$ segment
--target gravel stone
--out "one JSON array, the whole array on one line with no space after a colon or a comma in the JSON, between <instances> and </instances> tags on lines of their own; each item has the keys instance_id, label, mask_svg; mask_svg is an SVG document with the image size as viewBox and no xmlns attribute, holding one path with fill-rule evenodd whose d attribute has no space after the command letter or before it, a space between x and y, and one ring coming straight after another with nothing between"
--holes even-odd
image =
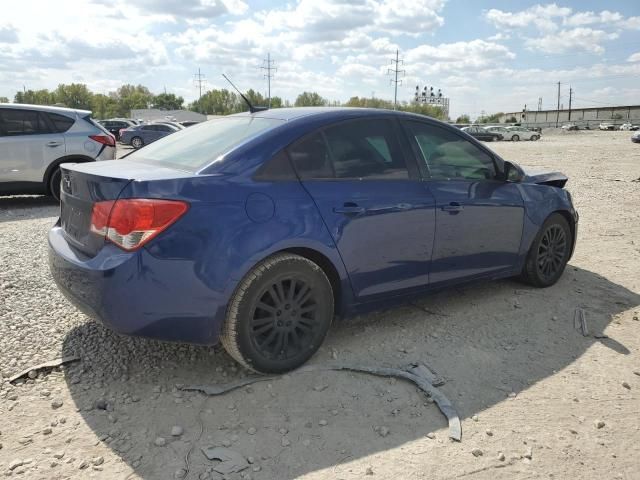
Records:
<instances>
[{"instance_id":1,"label":"gravel stone","mask_svg":"<svg viewBox=\"0 0 640 480\"><path fill-rule=\"evenodd\" d=\"M474 448L471 452L473 456L477 457L482 456L483 456L484 452L480 449L478 448Z\"/></svg>"},{"instance_id":2,"label":"gravel stone","mask_svg":"<svg viewBox=\"0 0 640 480\"><path fill-rule=\"evenodd\" d=\"M600 420L596 420L594 423L594 426L598 429L604 428L603 427L607 424L604 421Z\"/></svg>"},{"instance_id":3,"label":"gravel stone","mask_svg":"<svg viewBox=\"0 0 640 480\"><path fill-rule=\"evenodd\" d=\"M63 405L63 400L58 398L51 401L51 405L52 409L57 409L62 407Z\"/></svg>"},{"instance_id":4,"label":"gravel stone","mask_svg":"<svg viewBox=\"0 0 640 480\"><path fill-rule=\"evenodd\" d=\"M162 447L166 445L166 439L162 437L157 437L154 442L155 445L159 447Z\"/></svg>"},{"instance_id":5,"label":"gravel stone","mask_svg":"<svg viewBox=\"0 0 640 480\"><path fill-rule=\"evenodd\" d=\"M255 435L257 433L257 429L253 427L249 427L247 431L247 434L251 435Z\"/></svg>"},{"instance_id":6,"label":"gravel stone","mask_svg":"<svg viewBox=\"0 0 640 480\"><path fill-rule=\"evenodd\" d=\"M181 436L184 432L183 427L179 426L173 426L171 430L171 435L174 436Z\"/></svg>"}]
</instances>

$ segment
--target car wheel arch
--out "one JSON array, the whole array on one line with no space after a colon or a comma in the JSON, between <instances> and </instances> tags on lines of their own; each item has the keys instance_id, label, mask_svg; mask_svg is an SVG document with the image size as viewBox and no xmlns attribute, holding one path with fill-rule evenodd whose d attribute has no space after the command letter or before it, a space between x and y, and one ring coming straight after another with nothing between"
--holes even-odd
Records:
<instances>
[{"instance_id":1,"label":"car wheel arch","mask_svg":"<svg viewBox=\"0 0 640 480\"><path fill-rule=\"evenodd\" d=\"M60 165L64 163L86 163L95 161L96 160L88 156L76 155L69 155L57 159L50 164L47 168L43 177L43 184L45 185L47 193L50 194L50 187L49 183L53 174Z\"/></svg>"}]
</instances>

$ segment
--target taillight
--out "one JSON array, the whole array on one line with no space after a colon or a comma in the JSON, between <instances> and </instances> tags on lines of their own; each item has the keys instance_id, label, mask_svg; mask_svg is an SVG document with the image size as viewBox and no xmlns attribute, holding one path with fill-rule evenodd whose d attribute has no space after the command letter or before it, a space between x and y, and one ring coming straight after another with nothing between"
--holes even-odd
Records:
<instances>
[{"instance_id":1,"label":"taillight","mask_svg":"<svg viewBox=\"0 0 640 480\"><path fill-rule=\"evenodd\" d=\"M109 134L109 135L104 134L102 135L92 135L88 137L97 142L108 146L115 147L116 143L115 142L115 137Z\"/></svg>"},{"instance_id":2,"label":"taillight","mask_svg":"<svg viewBox=\"0 0 640 480\"><path fill-rule=\"evenodd\" d=\"M182 201L154 199L121 199L114 201L104 201L95 203L92 210L91 231L104 237L124 250L133 251L141 247L178 220L188 210L188 204Z\"/></svg>"}]
</instances>

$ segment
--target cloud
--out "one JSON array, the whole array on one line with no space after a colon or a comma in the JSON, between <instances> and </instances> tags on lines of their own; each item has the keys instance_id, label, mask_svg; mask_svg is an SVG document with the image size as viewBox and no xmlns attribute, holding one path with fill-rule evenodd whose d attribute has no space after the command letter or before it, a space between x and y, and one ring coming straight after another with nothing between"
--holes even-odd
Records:
<instances>
[{"instance_id":1,"label":"cloud","mask_svg":"<svg viewBox=\"0 0 640 480\"><path fill-rule=\"evenodd\" d=\"M581 28L560 31L538 38L528 38L525 42L525 46L532 51L541 51L547 53L563 53L569 51L581 50L594 53L603 53L605 50L600 44L606 41L618 39L619 35L616 33L608 33L602 30L596 30L589 28Z\"/></svg>"},{"instance_id":2,"label":"cloud","mask_svg":"<svg viewBox=\"0 0 640 480\"><path fill-rule=\"evenodd\" d=\"M136 7L143 13L167 14L172 16L177 19L211 19L225 14L238 15L244 14L248 10L248 5L240 0L132 0L129 4Z\"/></svg>"},{"instance_id":3,"label":"cloud","mask_svg":"<svg viewBox=\"0 0 640 480\"><path fill-rule=\"evenodd\" d=\"M606 24L619 22L624 18L620 13L604 10L597 14L591 11L579 12L565 19L563 23L568 26L573 26L573 27L596 24Z\"/></svg>"},{"instance_id":4,"label":"cloud","mask_svg":"<svg viewBox=\"0 0 640 480\"><path fill-rule=\"evenodd\" d=\"M568 16L572 12L572 8L560 7L555 4L541 5L537 4L525 10L517 12L508 12L496 9L491 9L485 13L485 18L497 28L517 29L530 26L534 26L540 30L548 31L557 29L556 19Z\"/></svg>"},{"instance_id":5,"label":"cloud","mask_svg":"<svg viewBox=\"0 0 640 480\"><path fill-rule=\"evenodd\" d=\"M0 44L2 43L9 44L13 43L17 43L19 39L15 29L10 25L6 25L4 26L0 26Z\"/></svg>"},{"instance_id":6,"label":"cloud","mask_svg":"<svg viewBox=\"0 0 640 480\"><path fill-rule=\"evenodd\" d=\"M629 56L627 60L629 62L640 62L640 51Z\"/></svg>"}]
</instances>

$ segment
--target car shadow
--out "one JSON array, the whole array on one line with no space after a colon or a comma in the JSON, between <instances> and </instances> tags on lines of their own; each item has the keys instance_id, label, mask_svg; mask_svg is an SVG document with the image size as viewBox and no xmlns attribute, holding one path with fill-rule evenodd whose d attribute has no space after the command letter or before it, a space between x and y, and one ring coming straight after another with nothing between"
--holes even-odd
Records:
<instances>
[{"instance_id":1,"label":"car shadow","mask_svg":"<svg viewBox=\"0 0 640 480\"><path fill-rule=\"evenodd\" d=\"M23 195L25 196L10 196L4 197L0 196L0 223L5 222L29 219L35 219L59 216L59 202L52 197L43 195L39 196Z\"/></svg>"},{"instance_id":2,"label":"car shadow","mask_svg":"<svg viewBox=\"0 0 640 480\"><path fill-rule=\"evenodd\" d=\"M227 383L247 376L220 348L186 346L119 336L90 320L69 332L64 342L63 355L80 355L82 362L68 368L65 379L77 408L98 439L109 446L142 479L183 477L187 455L190 478L222 478L205 474L214 464L201 453L201 447L226 445L247 457L253 457L261 478L289 479L323 469L335 469L351 461L423 439L428 432L437 432L436 441L446 440L446 420L411 383L347 372L294 373L214 397L178 389L182 385ZM413 361L424 362L447 381L440 389L451 399L463 420L463 443L467 426L464 420L508 399L570 365L597 342L623 356L630 352L620 340L603 337L603 332L616 315L640 305L640 295L587 270L570 266L556 286L541 290L508 280L456 288L419 298L400 307L337 323L311 364L328 365L339 363L401 367ZM584 337L574 326L575 308L584 309L590 334ZM170 432L174 424L182 427L185 433L173 437ZM390 434L381 436L375 426L387 426ZM167 441L163 447L153 444L158 436Z\"/></svg>"}]
</instances>

